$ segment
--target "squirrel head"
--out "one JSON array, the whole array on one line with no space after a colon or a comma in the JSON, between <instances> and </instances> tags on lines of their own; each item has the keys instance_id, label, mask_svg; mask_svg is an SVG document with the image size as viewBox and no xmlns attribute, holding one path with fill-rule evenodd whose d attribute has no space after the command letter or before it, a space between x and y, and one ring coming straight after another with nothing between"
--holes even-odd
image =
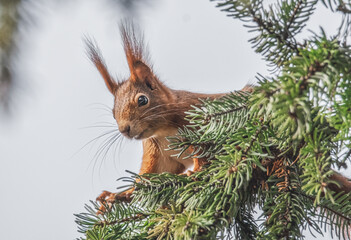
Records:
<instances>
[{"instance_id":1,"label":"squirrel head","mask_svg":"<svg viewBox=\"0 0 351 240\"><path fill-rule=\"evenodd\" d=\"M177 125L175 120L174 107L175 100L171 89L167 88L157 77L153 72L150 64L147 63L148 56L145 48L142 34L136 32L133 24L125 22L120 25L121 36L131 76L127 80L121 81L117 81L110 75L98 48L90 39L86 38L88 56L97 68L103 78L108 89L115 98L113 111L113 115L117 122L119 130L126 137L138 139L143 139L155 136L169 136L169 128L176 129Z\"/></svg>"}]
</instances>

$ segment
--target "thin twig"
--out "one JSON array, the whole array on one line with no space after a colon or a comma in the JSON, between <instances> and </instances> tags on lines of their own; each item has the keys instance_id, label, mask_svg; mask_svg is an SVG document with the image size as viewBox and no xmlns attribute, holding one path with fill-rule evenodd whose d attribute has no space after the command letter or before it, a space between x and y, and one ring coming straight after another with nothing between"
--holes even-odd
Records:
<instances>
[{"instance_id":1,"label":"thin twig","mask_svg":"<svg viewBox=\"0 0 351 240\"><path fill-rule=\"evenodd\" d=\"M144 213L139 213L134 216L129 217L112 221L101 221L95 224L95 226L100 226L100 227L112 225L118 224L126 222L129 222L135 220L141 220L149 216L150 215L148 215Z\"/></svg>"}]
</instances>

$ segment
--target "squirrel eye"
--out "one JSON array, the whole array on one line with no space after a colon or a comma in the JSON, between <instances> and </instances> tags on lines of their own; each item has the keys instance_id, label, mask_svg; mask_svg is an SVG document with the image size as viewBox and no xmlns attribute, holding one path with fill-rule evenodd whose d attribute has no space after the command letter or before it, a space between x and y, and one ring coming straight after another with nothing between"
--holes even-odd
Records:
<instances>
[{"instance_id":1,"label":"squirrel eye","mask_svg":"<svg viewBox=\"0 0 351 240\"><path fill-rule=\"evenodd\" d=\"M148 98L146 96L142 95L140 97L139 95L138 101L138 105L139 107L142 106L146 105L148 102Z\"/></svg>"}]
</instances>

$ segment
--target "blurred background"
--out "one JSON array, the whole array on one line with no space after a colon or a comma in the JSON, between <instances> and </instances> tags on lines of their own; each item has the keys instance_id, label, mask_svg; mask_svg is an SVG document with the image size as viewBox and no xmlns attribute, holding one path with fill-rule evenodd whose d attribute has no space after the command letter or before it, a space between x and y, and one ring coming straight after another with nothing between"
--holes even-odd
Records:
<instances>
[{"instance_id":1,"label":"blurred background","mask_svg":"<svg viewBox=\"0 0 351 240\"><path fill-rule=\"evenodd\" d=\"M239 21L228 17L216 7L214 2L199 0L73 0L69 1L39 0L0 0L0 213L0 239L14 240L21 239L73 239L79 237L73 214L84 211L84 204L94 199L104 190L116 191L116 187L124 184L115 180L123 176L129 176L124 170L138 172L142 156L141 142L123 139L109 146L109 138L115 125L111 112L113 98L106 88L99 74L86 57L83 36L93 37L100 47L111 73L126 79L129 75L118 31L118 22L124 18L132 18L144 31L156 73L169 87L207 93L226 92L241 89L247 82L254 83L256 73L268 74L266 65L259 55L255 54L247 40L252 37ZM324 7L320 6L309 28L318 32L318 26L323 25L330 34L334 34L340 20L337 15L329 15ZM306 231L307 240L313 237Z\"/></svg>"}]
</instances>

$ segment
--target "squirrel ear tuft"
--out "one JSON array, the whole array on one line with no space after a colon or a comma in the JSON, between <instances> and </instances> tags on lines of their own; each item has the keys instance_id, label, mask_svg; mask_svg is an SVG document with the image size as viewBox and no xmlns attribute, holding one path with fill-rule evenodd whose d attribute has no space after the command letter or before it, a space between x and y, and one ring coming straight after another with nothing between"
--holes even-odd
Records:
<instances>
[{"instance_id":1,"label":"squirrel ear tuft","mask_svg":"<svg viewBox=\"0 0 351 240\"><path fill-rule=\"evenodd\" d=\"M87 54L90 59L94 64L100 73L103 78L108 89L113 95L118 88L118 84L110 74L102 57L99 49L95 43L89 37L85 37L84 41L85 41L86 46L87 50Z\"/></svg>"},{"instance_id":2,"label":"squirrel ear tuft","mask_svg":"<svg viewBox=\"0 0 351 240\"><path fill-rule=\"evenodd\" d=\"M154 89L157 83L157 80L154 75L151 67L148 63L149 55L146 47L144 43L144 39L143 34L139 29L139 28L134 25L132 21L125 20L120 23L120 29L123 45L127 60L131 75L131 80L136 81L145 82L148 87Z\"/></svg>"}]
</instances>

